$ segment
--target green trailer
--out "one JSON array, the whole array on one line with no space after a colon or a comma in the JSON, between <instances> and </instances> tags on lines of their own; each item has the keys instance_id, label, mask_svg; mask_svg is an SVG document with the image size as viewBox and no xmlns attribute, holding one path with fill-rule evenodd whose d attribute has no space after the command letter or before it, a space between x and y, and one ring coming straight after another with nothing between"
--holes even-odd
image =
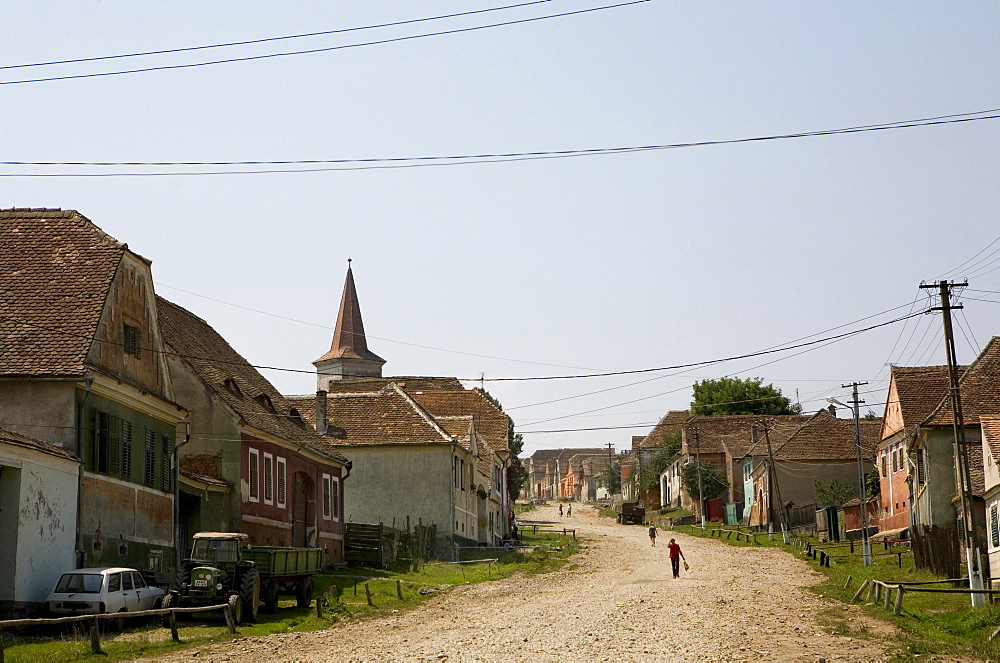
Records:
<instances>
[{"instance_id":1,"label":"green trailer","mask_svg":"<svg viewBox=\"0 0 1000 663\"><path fill-rule=\"evenodd\" d=\"M211 605L224 602L229 604L237 623L255 620L260 609L267 613L276 611L280 593L295 594L298 607L306 607L311 603L313 592L313 576L322 570L325 562L323 549L261 546L257 547L248 545L249 536L242 533L203 532L194 534L191 557L185 560L178 574L177 586L163 599L163 607Z\"/></svg>"}]
</instances>

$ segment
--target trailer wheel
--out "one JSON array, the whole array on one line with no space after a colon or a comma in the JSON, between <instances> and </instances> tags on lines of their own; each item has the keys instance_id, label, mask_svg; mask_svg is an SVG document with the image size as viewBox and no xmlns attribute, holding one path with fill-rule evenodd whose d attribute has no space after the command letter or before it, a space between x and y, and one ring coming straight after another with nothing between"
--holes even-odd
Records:
<instances>
[{"instance_id":1,"label":"trailer wheel","mask_svg":"<svg viewBox=\"0 0 1000 663\"><path fill-rule=\"evenodd\" d=\"M249 568L243 573L240 584L240 596L243 603L244 617L246 622L250 623L256 621L259 609L260 585L258 571L254 568Z\"/></svg>"},{"instance_id":2,"label":"trailer wheel","mask_svg":"<svg viewBox=\"0 0 1000 663\"><path fill-rule=\"evenodd\" d=\"M306 577L296 585L296 594L297 606L300 608L308 608L311 602L313 595L313 582L311 577Z\"/></svg>"},{"instance_id":3,"label":"trailer wheel","mask_svg":"<svg viewBox=\"0 0 1000 663\"><path fill-rule=\"evenodd\" d=\"M265 583L261 591L263 602L262 611L269 614L274 614L277 610L279 598L279 587L277 581L271 580Z\"/></svg>"}]
</instances>

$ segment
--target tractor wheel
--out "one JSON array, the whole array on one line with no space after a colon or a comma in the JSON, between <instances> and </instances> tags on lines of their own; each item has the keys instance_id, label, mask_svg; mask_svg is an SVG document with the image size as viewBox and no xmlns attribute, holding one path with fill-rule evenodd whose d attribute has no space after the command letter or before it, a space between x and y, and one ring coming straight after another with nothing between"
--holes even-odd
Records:
<instances>
[{"instance_id":1,"label":"tractor wheel","mask_svg":"<svg viewBox=\"0 0 1000 663\"><path fill-rule=\"evenodd\" d=\"M311 577L306 577L299 582L296 586L296 594L297 606L300 608L308 608L311 602L313 595L313 582Z\"/></svg>"},{"instance_id":2,"label":"tractor wheel","mask_svg":"<svg viewBox=\"0 0 1000 663\"><path fill-rule=\"evenodd\" d=\"M177 595L172 593L167 593L162 599L160 606L163 609L168 609L177 607ZM170 628L170 622L168 613L167 614L162 615L162 626L165 628Z\"/></svg>"},{"instance_id":3,"label":"tractor wheel","mask_svg":"<svg viewBox=\"0 0 1000 663\"><path fill-rule=\"evenodd\" d=\"M231 611L233 619L235 625L239 625L243 623L243 601L239 594L231 594L228 598L227 603Z\"/></svg>"},{"instance_id":4,"label":"tractor wheel","mask_svg":"<svg viewBox=\"0 0 1000 663\"><path fill-rule=\"evenodd\" d=\"M279 587L277 582L270 580L262 588L262 611L269 614L276 613L279 599Z\"/></svg>"},{"instance_id":5,"label":"tractor wheel","mask_svg":"<svg viewBox=\"0 0 1000 663\"><path fill-rule=\"evenodd\" d=\"M244 615L245 621L249 623L256 622L257 616L259 611L260 587L259 572L254 568L249 568L244 571L240 580L240 593L243 603Z\"/></svg>"}]
</instances>

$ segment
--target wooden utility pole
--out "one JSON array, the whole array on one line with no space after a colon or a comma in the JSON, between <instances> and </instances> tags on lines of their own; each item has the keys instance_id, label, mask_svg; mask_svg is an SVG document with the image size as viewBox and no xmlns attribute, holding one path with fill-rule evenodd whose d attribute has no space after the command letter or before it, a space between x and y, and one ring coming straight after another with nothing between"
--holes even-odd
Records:
<instances>
[{"instance_id":1,"label":"wooden utility pole","mask_svg":"<svg viewBox=\"0 0 1000 663\"><path fill-rule=\"evenodd\" d=\"M961 304L955 305L950 304L951 289L957 287L968 287L967 282L957 284L942 280L933 284L920 284L921 289L938 289L941 305L930 309L942 311L946 354L950 386L949 392L952 408L956 481L961 502L964 526L964 542L970 589L983 589L983 579L982 566L973 515L971 489L972 485L962 409L956 352L951 317L951 310L964 308ZM984 606L984 594L970 594L973 606Z\"/></svg>"},{"instance_id":2,"label":"wooden utility pole","mask_svg":"<svg viewBox=\"0 0 1000 663\"><path fill-rule=\"evenodd\" d=\"M859 407L864 401L859 399L858 387L868 384L865 382L854 382L848 385L842 385L842 388L852 387L853 398L852 403L857 451L857 455L859 491L859 497L861 513L862 548L863 566L871 566L871 548L868 530L868 522L867 491L863 463L863 452L860 428Z\"/></svg>"},{"instance_id":3,"label":"wooden utility pole","mask_svg":"<svg viewBox=\"0 0 1000 663\"><path fill-rule=\"evenodd\" d=\"M788 545L789 541L783 503L781 496L779 484L775 466L773 452L769 438L769 428L767 420L761 420L760 423L764 431L769 461L769 502L773 502L770 487L773 487L773 491L778 503L778 518L781 529L783 542ZM769 525L771 520L769 516Z\"/></svg>"},{"instance_id":4,"label":"wooden utility pole","mask_svg":"<svg viewBox=\"0 0 1000 663\"><path fill-rule=\"evenodd\" d=\"M609 499L613 497L612 484L613 459L614 447L611 442L607 443L608 453L607 482L607 490Z\"/></svg>"},{"instance_id":5,"label":"wooden utility pole","mask_svg":"<svg viewBox=\"0 0 1000 663\"><path fill-rule=\"evenodd\" d=\"M703 483L702 478L702 469L700 461L700 441L697 425L692 428L695 437L696 453L696 464L698 480L699 500L699 512L702 529L706 529L706 519L704 511Z\"/></svg>"}]
</instances>

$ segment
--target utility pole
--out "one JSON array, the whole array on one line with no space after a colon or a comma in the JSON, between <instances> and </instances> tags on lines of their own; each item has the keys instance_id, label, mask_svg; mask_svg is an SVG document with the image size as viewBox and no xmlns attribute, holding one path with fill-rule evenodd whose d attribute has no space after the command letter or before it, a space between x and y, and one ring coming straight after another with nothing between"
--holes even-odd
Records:
<instances>
[{"instance_id":1,"label":"utility pole","mask_svg":"<svg viewBox=\"0 0 1000 663\"><path fill-rule=\"evenodd\" d=\"M983 573L979 547L973 518L970 468L961 401L957 361L951 318L951 310L962 309L962 305L950 305L951 288L968 286L968 281L957 284L942 280L934 284L920 284L921 289L938 288L941 306L929 309L942 311L944 330L946 355L949 377L953 422L955 469L962 509L964 528L964 542L970 589L983 589ZM984 594L970 594L972 606L981 606L985 604Z\"/></svg>"},{"instance_id":2,"label":"utility pole","mask_svg":"<svg viewBox=\"0 0 1000 663\"><path fill-rule=\"evenodd\" d=\"M611 442L607 443L608 453L607 482L607 490L609 499L613 498L612 482L613 458L614 446Z\"/></svg>"},{"instance_id":3,"label":"utility pole","mask_svg":"<svg viewBox=\"0 0 1000 663\"><path fill-rule=\"evenodd\" d=\"M865 382L854 382L848 385L842 385L842 388L852 387L853 391L853 398L851 402L855 427L855 433L857 452L859 495L861 514L862 546L863 566L871 566L872 561L870 541L868 531L868 521L867 490L863 465L863 454L859 415L859 405L865 401L859 399L858 387L869 384Z\"/></svg>"},{"instance_id":4,"label":"utility pole","mask_svg":"<svg viewBox=\"0 0 1000 663\"><path fill-rule=\"evenodd\" d=\"M704 511L703 485L702 478L702 467L700 461L700 441L697 426L692 428L694 434L696 447L696 464L698 480L699 500L699 511L702 529L706 530L706 519Z\"/></svg>"},{"instance_id":5,"label":"utility pole","mask_svg":"<svg viewBox=\"0 0 1000 663\"><path fill-rule=\"evenodd\" d=\"M775 466L773 452L769 438L769 427L766 420L761 420L760 423L764 431L769 461L769 484L774 490L774 494L777 498L778 506L778 517L784 544L789 544L789 540L784 510L784 505L781 497L779 484ZM773 525L769 515L769 527L773 532ZM769 487L769 502L773 502L770 489Z\"/></svg>"}]
</instances>

